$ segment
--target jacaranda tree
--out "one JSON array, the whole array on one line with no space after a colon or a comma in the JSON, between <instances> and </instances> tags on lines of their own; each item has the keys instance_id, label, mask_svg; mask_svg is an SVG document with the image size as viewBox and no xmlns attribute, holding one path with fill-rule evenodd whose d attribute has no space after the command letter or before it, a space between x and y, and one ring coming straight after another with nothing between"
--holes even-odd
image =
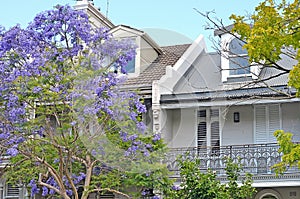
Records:
<instances>
[{"instance_id":1,"label":"jacaranda tree","mask_svg":"<svg viewBox=\"0 0 300 199\"><path fill-rule=\"evenodd\" d=\"M83 11L77 11L68 6L57 6L52 10L46 11L38 14L25 30L17 26L7 30L0 28L0 137L1 161L5 160L7 164L3 170L4 176L9 183L25 185L31 193L32 198L36 193L45 196L58 196L66 199L73 198L87 198L90 193L112 192L129 198L134 197L141 197L142 192L146 196L152 189L163 191L170 187L166 168L158 162L164 146L159 134L147 133L145 126L141 120L141 114L147 110L136 93L121 90L119 85L125 80L115 72L126 73L125 66L135 55L135 45L129 40L118 40L113 38L106 29L94 29L89 22L88 17Z\"/></svg>"}]
</instances>

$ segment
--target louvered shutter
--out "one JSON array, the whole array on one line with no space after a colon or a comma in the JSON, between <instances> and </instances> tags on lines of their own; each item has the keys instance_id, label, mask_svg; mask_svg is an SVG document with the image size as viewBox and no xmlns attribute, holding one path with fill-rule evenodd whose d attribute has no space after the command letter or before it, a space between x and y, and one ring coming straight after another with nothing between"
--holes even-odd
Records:
<instances>
[{"instance_id":1,"label":"louvered shutter","mask_svg":"<svg viewBox=\"0 0 300 199\"><path fill-rule=\"evenodd\" d=\"M206 114L206 110L199 110L198 113L198 119L197 136L197 143L198 147L203 147L207 146L207 131Z\"/></svg>"},{"instance_id":2,"label":"louvered shutter","mask_svg":"<svg viewBox=\"0 0 300 199\"><path fill-rule=\"evenodd\" d=\"M7 184L6 187L6 194L5 199L19 199L20 197L20 192L19 187L15 186L10 185L12 184Z\"/></svg>"},{"instance_id":3,"label":"louvered shutter","mask_svg":"<svg viewBox=\"0 0 300 199\"><path fill-rule=\"evenodd\" d=\"M220 145L220 141L219 126L219 122L217 121L215 121L211 123L211 146L214 147L219 147Z\"/></svg>"},{"instance_id":4,"label":"louvered shutter","mask_svg":"<svg viewBox=\"0 0 300 199\"><path fill-rule=\"evenodd\" d=\"M206 122L200 122L198 125L198 139L197 137L198 143L198 147L202 147L207 146L206 142L207 136L207 129Z\"/></svg>"},{"instance_id":5,"label":"louvered shutter","mask_svg":"<svg viewBox=\"0 0 300 199\"><path fill-rule=\"evenodd\" d=\"M273 134L276 130L281 129L280 108L279 104L272 104L270 105L260 105L255 107L255 143L275 143L276 139Z\"/></svg>"},{"instance_id":6,"label":"louvered shutter","mask_svg":"<svg viewBox=\"0 0 300 199\"><path fill-rule=\"evenodd\" d=\"M219 125L219 109L212 109L210 110L211 124L211 146L214 147L219 147L220 145L220 134L219 130L220 132Z\"/></svg>"},{"instance_id":7,"label":"louvered shutter","mask_svg":"<svg viewBox=\"0 0 300 199\"><path fill-rule=\"evenodd\" d=\"M197 136L197 141L198 147L209 146L215 147L219 148L220 144L220 136L219 117L219 109L212 109L208 110L206 109L202 109L204 110L199 110L197 114L198 119ZM208 143L207 142L207 136L209 135L210 139ZM208 133L208 129L210 129L209 131Z\"/></svg>"},{"instance_id":8,"label":"louvered shutter","mask_svg":"<svg viewBox=\"0 0 300 199\"><path fill-rule=\"evenodd\" d=\"M255 106L255 139L255 143L259 144L260 143L267 143L268 139L268 137L266 133L267 129L266 109L266 106Z\"/></svg>"},{"instance_id":9,"label":"louvered shutter","mask_svg":"<svg viewBox=\"0 0 300 199\"><path fill-rule=\"evenodd\" d=\"M268 131L269 135L269 139L268 141L272 143L276 143L277 140L276 139L274 135L273 135L275 131L281 129L280 114L280 106L277 104L273 105L269 105L269 111L268 109L269 115L269 123L268 125L269 129Z\"/></svg>"}]
</instances>

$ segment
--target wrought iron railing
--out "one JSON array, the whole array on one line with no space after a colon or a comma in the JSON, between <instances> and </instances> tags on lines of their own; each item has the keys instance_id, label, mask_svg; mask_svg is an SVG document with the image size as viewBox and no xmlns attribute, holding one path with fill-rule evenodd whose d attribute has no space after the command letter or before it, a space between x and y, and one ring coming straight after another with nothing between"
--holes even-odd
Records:
<instances>
[{"instance_id":1,"label":"wrought iron railing","mask_svg":"<svg viewBox=\"0 0 300 199\"><path fill-rule=\"evenodd\" d=\"M203 148L199 147L189 148L171 148L167 156L166 163L168 166L169 170L173 172L174 177L179 176L179 169L178 164L176 160L178 156L183 155L183 158L195 159L196 158L200 159L200 163L201 165L200 169L204 172L210 169L215 172L219 175L225 175L225 161L226 157L229 157L235 162L241 161L240 162L243 168L241 174L246 173L250 173L254 175L276 174L272 168L273 165L280 162L282 154L278 153L279 146L276 144L252 144L250 145L236 145L216 147L207 147ZM291 167L285 172L288 174L299 173L300 171L295 167Z\"/></svg>"}]
</instances>

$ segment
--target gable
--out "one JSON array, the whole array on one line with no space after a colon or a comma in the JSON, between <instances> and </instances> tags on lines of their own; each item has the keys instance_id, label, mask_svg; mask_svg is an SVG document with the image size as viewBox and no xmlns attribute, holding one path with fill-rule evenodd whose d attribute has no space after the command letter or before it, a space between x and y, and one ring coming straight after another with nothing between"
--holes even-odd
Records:
<instances>
[{"instance_id":1,"label":"gable","mask_svg":"<svg viewBox=\"0 0 300 199\"><path fill-rule=\"evenodd\" d=\"M222 84L221 79L221 73L219 68L220 64L219 54L210 54L202 52L197 58L191 65L189 69L181 78L177 83L174 88L174 94L179 93L189 93L202 92L214 90L219 90Z\"/></svg>"}]
</instances>

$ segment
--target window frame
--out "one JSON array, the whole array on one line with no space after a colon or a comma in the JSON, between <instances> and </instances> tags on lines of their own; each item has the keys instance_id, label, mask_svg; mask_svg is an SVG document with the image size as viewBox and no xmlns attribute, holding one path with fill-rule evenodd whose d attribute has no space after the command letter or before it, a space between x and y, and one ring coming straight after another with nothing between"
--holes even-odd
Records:
<instances>
[{"instance_id":1,"label":"window frame","mask_svg":"<svg viewBox=\"0 0 300 199\"><path fill-rule=\"evenodd\" d=\"M248 57L248 53L247 52L243 53L238 53L236 52L232 53L232 51L230 48L231 44L235 41L237 41L238 42L236 46L234 47L238 47L241 51L245 51L242 46L243 45L239 46L243 41L242 41L235 37L232 37L229 41L226 47L228 58L228 63L229 77L235 77L246 76L251 75L251 67L249 63L248 66L243 66L238 63L231 60L232 59L236 58L240 58L244 59L244 58ZM232 71L236 71L238 70L243 70L247 72L248 73L235 74L231 74ZM236 68L231 68L231 62L233 62L233 64L239 66Z\"/></svg>"},{"instance_id":2,"label":"window frame","mask_svg":"<svg viewBox=\"0 0 300 199\"><path fill-rule=\"evenodd\" d=\"M220 39L221 49L221 76L222 82L231 82L230 79L237 79L242 78L241 81L248 81L252 79L257 79L260 72L261 67L260 64L256 63L249 63L248 67L249 73L245 74L230 74L231 68L230 70L229 64L230 66L230 57L234 58L239 57L244 57L248 55L243 53L238 55L230 54L229 49L230 44L234 39L238 39L240 35L234 35L227 33L221 35L221 41Z\"/></svg>"},{"instance_id":3,"label":"window frame","mask_svg":"<svg viewBox=\"0 0 300 199\"><path fill-rule=\"evenodd\" d=\"M219 107L211 107L207 108L201 107L197 109L197 129L196 127L197 133L197 143L196 143L198 148L209 147L212 149L215 147L220 147L221 145L221 127L220 129L221 124L220 115L221 115L221 111ZM205 135L206 139L202 140L205 144L206 145L203 145L199 146L199 136L199 125L205 123ZM218 123L218 139L214 139L215 135L213 135L212 125L216 123ZM200 111L205 111L205 115L201 117ZM212 146L213 142L218 142L218 146ZM218 112L217 115L214 115L215 112L216 114L216 110ZM218 150L220 149L216 149L214 150Z\"/></svg>"}]
</instances>

